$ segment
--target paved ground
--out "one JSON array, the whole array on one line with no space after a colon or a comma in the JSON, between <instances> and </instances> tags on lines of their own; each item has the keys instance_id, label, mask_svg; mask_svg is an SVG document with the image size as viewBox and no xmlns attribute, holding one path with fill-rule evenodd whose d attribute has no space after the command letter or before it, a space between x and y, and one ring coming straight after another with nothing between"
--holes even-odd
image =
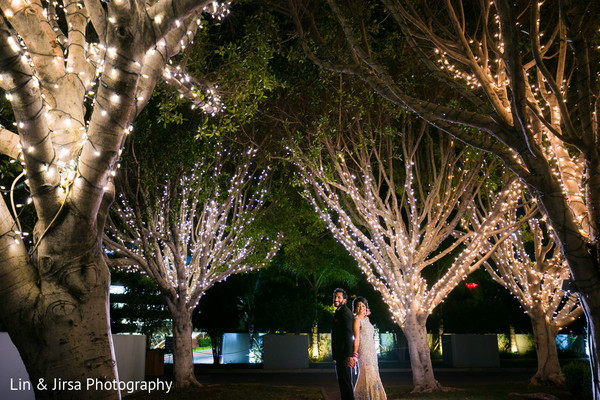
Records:
<instances>
[{"instance_id":1,"label":"paved ground","mask_svg":"<svg viewBox=\"0 0 600 400\"><path fill-rule=\"evenodd\" d=\"M201 383L216 384L239 383L255 383L273 385L287 385L320 387L328 400L334 400L339 398L339 394L333 367L312 368L304 370L280 370L274 371L259 369L244 369L216 368L207 366L196 369L196 376ZM529 368L503 368L475 369L440 368L435 370L435 376L443 386L459 386L463 384L476 382L481 383L494 383L522 381L526 381L535 373L535 369ZM409 368L384 368L379 371L385 387L398 386L412 386L412 376Z\"/></svg>"}]
</instances>

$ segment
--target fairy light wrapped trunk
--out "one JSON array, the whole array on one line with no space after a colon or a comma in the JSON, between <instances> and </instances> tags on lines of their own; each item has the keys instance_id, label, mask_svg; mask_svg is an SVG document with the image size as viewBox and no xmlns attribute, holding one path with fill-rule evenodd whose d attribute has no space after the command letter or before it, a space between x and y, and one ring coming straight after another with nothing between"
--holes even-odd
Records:
<instances>
[{"instance_id":1,"label":"fairy light wrapped trunk","mask_svg":"<svg viewBox=\"0 0 600 400\"><path fill-rule=\"evenodd\" d=\"M0 85L11 104L15 123L0 130L0 152L21 162L37 219L32 241L27 240L7 198L0 200L0 299L3 304L0 315L23 359L38 398L121 398L118 390L85 392L38 390L36 383L41 379L50 384L55 378L82 383L88 378L109 382L117 379L107 314L109 274L102 252L102 233L109 207L114 197L113 179L126 135L130 133L133 120L145 105L159 78L175 84L182 93L208 112L217 112L219 103L209 89L172 72L166 62L189 43L201 22L201 14L206 11L221 18L227 10L216 3L204 1L75 1L51 2L15 0L0 2L4 17L0 22Z\"/></svg>"}]
</instances>

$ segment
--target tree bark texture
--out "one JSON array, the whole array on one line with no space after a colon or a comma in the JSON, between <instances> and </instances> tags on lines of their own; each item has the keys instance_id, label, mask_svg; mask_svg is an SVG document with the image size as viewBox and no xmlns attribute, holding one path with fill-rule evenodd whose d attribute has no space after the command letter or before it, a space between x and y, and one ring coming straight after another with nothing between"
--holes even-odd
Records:
<instances>
[{"instance_id":1,"label":"tree bark texture","mask_svg":"<svg viewBox=\"0 0 600 400\"><path fill-rule=\"evenodd\" d=\"M39 247L38 268L39 291L28 291L29 301L15 301L10 292L17 292L23 288L22 282L11 281L9 275L0 276L0 298L4 305L1 312L12 339L22 357L38 399L55 398L76 399L80 398L101 399L119 398L118 390L107 389L103 383L117 379L108 316L107 298L110 276L102 254L97 227L92 226L86 221L69 213L45 239L44 245ZM82 391L74 390L70 385L58 390L51 390L56 380L66 382L80 383ZM22 249L14 242L7 250L17 255ZM48 385L46 390L39 390L41 379ZM92 380L93 386L87 390L88 380ZM27 265L28 271L35 271L32 265Z\"/></svg>"},{"instance_id":2,"label":"tree bark texture","mask_svg":"<svg viewBox=\"0 0 600 400\"><path fill-rule=\"evenodd\" d=\"M598 96L598 49L596 41L600 3L585 1L512 2L507 0L480 2L466 0L441 2L381 0L386 17L368 11L351 13L336 0L327 0L347 47L340 58L328 49L339 49L340 42L328 47L324 42L317 15L310 15L311 2L289 1L305 54L314 62L330 71L357 76L383 97L415 114L461 141L495 155L525 183L547 217L570 269L587 320L594 400L600 400L600 361L599 357L600 321L600 150L598 146L599 126L597 122ZM386 23L386 31L401 35L406 39L404 50L412 52L426 70L442 82L447 96L442 100L433 100L429 93L420 93L404 86L407 79L427 85L433 81L418 80L418 75L404 76L402 67L398 67L398 54L375 52L370 44L374 43L367 27ZM303 39L310 34L316 39L312 43Z\"/></svg>"},{"instance_id":3,"label":"tree bark texture","mask_svg":"<svg viewBox=\"0 0 600 400\"><path fill-rule=\"evenodd\" d=\"M547 385L562 386L565 382L560 366L556 344L556 337L558 333L558 328L551 322L546 320L546 316L542 309L529 309L528 314L532 323L538 365L536 373L531 379L531 383L539 385Z\"/></svg>"},{"instance_id":4,"label":"tree bark texture","mask_svg":"<svg viewBox=\"0 0 600 400\"><path fill-rule=\"evenodd\" d=\"M318 327L318 323L314 321L312 326L311 333L311 357L316 358L320 357L319 356L319 340Z\"/></svg>"},{"instance_id":5,"label":"tree bark texture","mask_svg":"<svg viewBox=\"0 0 600 400\"><path fill-rule=\"evenodd\" d=\"M148 4L132 0L111 2L64 2L61 6L34 1L0 1L0 7L5 17L0 20L0 85L10 102L15 120L14 131L1 128L0 152L16 159L23 167L22 176L29 190L37 219L31 242L27 241L13 202L13 193L0 200L0 317L22 357L38 399L118 399L120 394L116 387L117 375L108 316L110 274L103 254L102 235L107 214L114 197L113 179L126 136L131 130L133 120L146 104L169 59L192 39L198 14L207 1L163 0ZM46 391L39 385L41 378L48 385Z\"/></svg>"},{"instance_id":6,"label":"tree bark texture","mask_svg":"<svg viewBox=\"0 0 600 400\"><path fill-rule=\"evenodd\" d=\"M213 360L213 365L217 365L221 364L222 348L223 337L223 333L219 332L209 332L210 337L212 350Z\"/></svg>"},{"instance_id":7,"label":"tree bark texture","mask_svg":"<svg viewBox=\"0 0 600 400\"><path fill-rule=\"evenodd\" d=\"M441 390L441 386L434 376L429 345L427 336L426 323L427 316L409 312L407 315L405 325L401 327L407 339L408 344L413 382L413 393L428 392L433 392Z\"/></svg>"},{"instance_id":8,"label":"tree bark texture","mask_svg":"<svg viewBox=\"0 0 600 400\"><path fill-rule=\"evenodd\" d=\"M194 371L192 341L192 330L191 313L185 311L185 303L183 309L172 310L173 322L173 363L175 383L176 387L184 387L201 386L195 377Z\"/></svg>"}]
</instances>

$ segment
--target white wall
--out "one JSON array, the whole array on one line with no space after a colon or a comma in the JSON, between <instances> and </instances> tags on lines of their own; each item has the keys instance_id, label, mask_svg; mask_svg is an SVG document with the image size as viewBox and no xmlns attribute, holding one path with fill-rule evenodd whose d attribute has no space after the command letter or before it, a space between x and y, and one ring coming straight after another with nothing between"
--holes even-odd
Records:
<instances>
[{"instance_id":1,"label":"white wall","mask_svg":"<svg viewBox=\"0 0 600 400\"><path fill-rule=\"evenodd\" d=\"M29 377L19 353L6 332L0 332L0 399L5 400L34 400L35 398L33 390L26 390L25 386L29 381ZM144 381L145 355L145 336L141 335L112 335L119 376L121 381ZM35 382L31 382L31 388L33 389ZM21 390L10 390L13 389L23 389Z\"/></svg>"},{"instance_id":2,"label":"white wall","mask_svg":"<svg viewBox=\"0 0 600 400\"><path fill-rule=\"evenodd\" d=\"M145 376L146 335L112 335L117 367L120 381L143 381Z\"/></svg>"},{"instance_id":3,"label":"white wall","mask_svg":"<svg viewBox=\"0 0 600 400\"><path fill-rule=\"evenodd\" d=\"M7 332L0 332L0 399L13 400L34 400L35 398L33 390L11 390L11 379L13 384L12 388L19 388L19 382L29 382L29 377L21 358L16 348L13 344Z\"/></svg>"},{"instance_id":4,"label":"white wall","mask_svg":"<svg viewBox=\"0 0 600 400\"><path fill-rule=\"evenodd\" d=\"M223 333L222 352L222 358L221 362L224 364L233 363L249 363L250 344L249 339L249 334L245 333Z\"/></svg>"}]
</instances>

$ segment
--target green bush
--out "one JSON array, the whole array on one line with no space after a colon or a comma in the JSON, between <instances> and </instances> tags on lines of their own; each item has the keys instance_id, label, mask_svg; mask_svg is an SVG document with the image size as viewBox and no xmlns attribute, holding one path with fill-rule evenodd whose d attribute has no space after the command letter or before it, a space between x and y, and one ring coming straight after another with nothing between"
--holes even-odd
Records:
<instances>
[{"instance_id":1,"label":"green bush","mask_svg":"<svg viewBox=\"0 0 600 400\"><path fill-rule=\"evenodd\" d=\"M205 338L197 337L198 347L203 348L207 347L211 347L211 341L209 337L203 337Z\"/></svg>"},{"instance_id":2,"label":"green bush","mask_svg":"<svg viewBox=\"0 0 600 400\"><path fill-rule=\"evenodd\" d=\"M589 362L577 361L568 364L563 367L562 370L567 388L577 399L586 400L592 400L592 393L591 372Z\"/></svg>"}]
</instances>

